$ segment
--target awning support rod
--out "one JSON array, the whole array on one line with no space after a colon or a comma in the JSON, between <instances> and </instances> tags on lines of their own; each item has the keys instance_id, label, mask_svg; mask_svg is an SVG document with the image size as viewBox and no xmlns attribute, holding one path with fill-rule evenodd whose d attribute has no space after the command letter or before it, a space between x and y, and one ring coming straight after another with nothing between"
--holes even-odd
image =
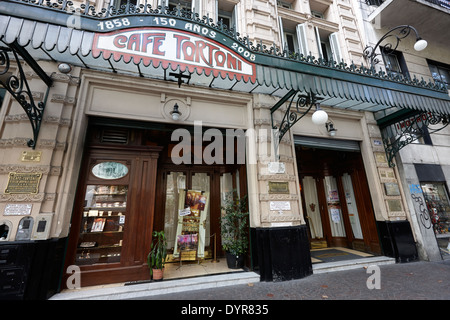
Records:
<instances>
[{"instance_id":1,"label":"awning support rod","mask_svg":"<svg viewBox=\"0 0 450 320\"><path fill-rule=\"evenodd\" d=\"M30 139L27 143L28 146L35 149L48 96L50 88L52 85L53 81L42 69L23 47L19 46L16 41L4 47L0 47L0 83L22 107L27 115L30 121L33 133L33 139ZM46 84L47 88L43 101L36 104L31 90L22 67L19 54L23 59L36 73L45 84ZM19 74L17 76L9 72L10 66L10 53L12 53L17 64Z\"/></svg>"},{"instance_id":2,"label":"awning support rod","mask_svg":"<svg viewBox=\"0 0 450 320\"><path fill-rule=\"evenodd\" d=\"M323 98L316 96L313 92L296 95L300 91L292 89L271 108L271 120L274 142L274 152L277 159L279 159L278 148L281 141L286 132L295 124L306 115L317 102ZM274 120L274 113L285 103L289 100L290 98L290 102L279 126ZM295 109L292 108L295 99Z\"/></svg>"},{"instance_id":3,"label":"awning support rod","mask_svg":"<svg viewBox=\"0 0 450 320\"><path fill-rule=\"evenodd\" d=\"M426 112L413 115L408 117L404 117L399 120L380 127L388 163L390 167L395 167L394 161L395 155L405 146L423 137L441 130L450 124L450 116L437 114L432 112Z\"/></svg>"}]
</instances>

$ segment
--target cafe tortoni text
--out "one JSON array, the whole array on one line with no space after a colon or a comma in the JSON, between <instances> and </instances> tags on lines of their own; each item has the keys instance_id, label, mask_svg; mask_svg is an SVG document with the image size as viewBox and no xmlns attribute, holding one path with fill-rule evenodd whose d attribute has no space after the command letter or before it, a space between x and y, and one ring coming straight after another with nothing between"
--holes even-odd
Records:
<instances>
[{"instance_id":1,"label":"cafe tortoni text","mask_svg":"<svg viewBox=\"0 0 450 320\"><path fill-rule=\"evenodd\" d=\"M188 68L190 72L194 72L194 68L199 71L214 72L216 76L219 73L226 74L232 79L235 75L239 78L244 77L245 82L254 77L254 64L250 63L228 48L218 43L194 34L171 29L157 28L143 28L141 29L130 29L119 32L113 32L106 34L97 34L94 42L93 49L94 56L99 56L101 52L105 58L109 58L112 53L114 60L119 61L122 56L125 63L129 63L131 59L137 64L141 59L146 66L152 62L156 68L160 62L167 66L168 62L173 66L180 66L184 69ZM238 52L239 47L237 45L234 49Z\"/></svg>"}]
</instances>

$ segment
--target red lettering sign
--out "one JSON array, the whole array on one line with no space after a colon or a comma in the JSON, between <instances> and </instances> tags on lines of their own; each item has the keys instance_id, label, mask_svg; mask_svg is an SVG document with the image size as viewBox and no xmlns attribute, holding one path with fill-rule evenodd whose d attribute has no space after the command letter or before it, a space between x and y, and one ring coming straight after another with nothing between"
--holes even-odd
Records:
<instances>
[{"instance_id":1,"label":"red lettering sign","mask_svg":"<svg viewBox=\"0 0 450 320\"><path fill-rule=\"evenodd\" d=\"M102 54L105 59L113 58L116 62L121 59L128 64L131 60L136 64L142 63L146 66L152 65L156 68L161 65L166 69L170 64L174 71L179 66L181 71L197 72L199 74L204 73L208 75L212 74L216 77L220 75L224 78L234 79L255 82L256 76L255 65L231 49L226 47L215 41L190 33L172 29L154 28L145 28L141 29L129 29L103 34L95 34L92 52L95 59Z\"/></svg>"}]
</instances>

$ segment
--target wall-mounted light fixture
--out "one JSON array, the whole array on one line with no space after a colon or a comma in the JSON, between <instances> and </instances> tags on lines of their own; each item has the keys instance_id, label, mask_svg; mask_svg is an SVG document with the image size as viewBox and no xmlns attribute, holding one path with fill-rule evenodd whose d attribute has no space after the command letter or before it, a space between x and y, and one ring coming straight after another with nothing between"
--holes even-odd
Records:
<instances>
[{"instance_id":1,"label":"wall-mounted light fixture","mask_svg":"<svg viewBox=\"0 0 450 320\"><path fill-rule=\"evenodd\" d=\"M72 68L69 64L65 63L60 63L58 66L58 71L64 74L66 74L70 72L71 72Z\"/></svg>"},{"instance_id":2,"label":"wall-mounted light fixture","mask_svg":"<svg viewBox=\"0 0 450 320\"><path fill-rule=\"evenodd\" d=\"M312 122L317 125L322 125L326 123L328 119L328 115L325 111L320 108L320 103L317 102L315 105L316 109L312 116Z\"/></svg>"},{"instance_id":3,"label":"wall-mounted light fixture","mask_svg":"<svg viewBox=\"0 0 450 320\"><path fill-rule=\"evenodd\" d=\"M334 127L334 123L331 121L329 121L325 123L326 128L329 135L331 136L335 136L336 134L337 129Z\"/></svg>"},{"instance_id":4,"label":"wall-mounted light fixture","mask_svg":"<svg viewBox=\"0 0 450 320\"><path fill-rule=\"evenodd\" d=\"M175 121L179 120L179 119L182 114L179 110L179 107L177 103L175 103L175 104L172 111L170 113L172 117L173 120Z\"/></svg>"},{"instance_id":5,"label":"wall-mounted light fixture","mask_svg":"<svg viewBox=\"0 0 450 320\"><path fill-rule=\"evenodd\" d=\"M374 67L380 61L377 57L376 49L379 47L381 52L387 54L392 52L396 50L401 40L405 38L413 31L416 37L416 43L414 44L414 48L416 51L420 51L424 50L427 46L427 41L423 39L419 36L418 31L413 27L409 25L401 25L391 29L384 35L380 39L375 46L366 46L363 53L364 58L366 58L370 64L371 67ZM380 44L387 39L394 40L383 45ZM399 33L395 33L396 30Z\"/></svg>"}]
</instances>

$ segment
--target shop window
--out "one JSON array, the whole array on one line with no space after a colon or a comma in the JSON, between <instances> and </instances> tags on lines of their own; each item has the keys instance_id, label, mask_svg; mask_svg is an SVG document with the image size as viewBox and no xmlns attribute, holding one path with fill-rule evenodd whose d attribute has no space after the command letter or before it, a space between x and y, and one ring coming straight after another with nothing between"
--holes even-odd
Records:
<instances>
[{"instance_id":1,"label":"shop window","mask_svg":"<svg viewBox=\"0 0 450 320\"><path fill-rule=\"evenodd\" d=\"M445 183L441 182L426 182L421 184L421 186L433 226L434 232L435 232L438 244L442 252L446 254L450 254L450 235L449 231L450 223L450 202L447 189Z\"/></svg>"},{"instance_id":2,"label":"shop window","mask_svg":"<svg viewBox=\"0 0 450 320\"><path fill-rule=\"evenodd\" d=\"M421 185L424 195L425 200L427 204L428 209L434 225L434 229L436 234L448 234L450 225L450 203L448 193L445 187L445 183L434 182L430 183L422 183Z\"/></svg>"}]
</instances>

